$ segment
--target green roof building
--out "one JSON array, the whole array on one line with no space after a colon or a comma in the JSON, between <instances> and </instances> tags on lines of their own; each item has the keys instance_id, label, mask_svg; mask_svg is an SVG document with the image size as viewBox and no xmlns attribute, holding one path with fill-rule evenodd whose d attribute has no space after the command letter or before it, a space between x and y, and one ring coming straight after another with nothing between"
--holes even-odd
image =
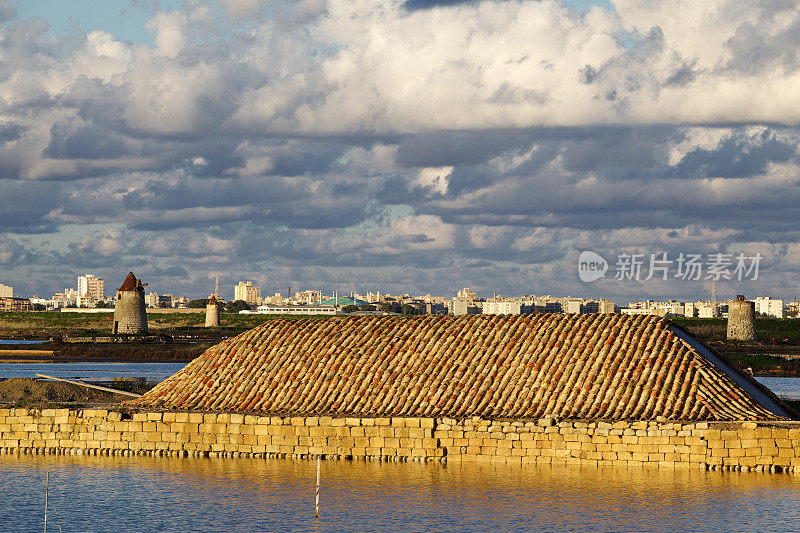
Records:
<instances>
[{"instance_id":1,"label":"green roof building","mask_svg":"<svg viewBox=\"0 0 800 533\"><path fill-rule=\"evenodd\" d=\"M363 305L369 305L369 303L363 300L355 298L351 296L345 297L339 297L329 298L320 302L315 305L334 305L341 306L354 305L358 306Z\"/></svg>"}]
</instances>

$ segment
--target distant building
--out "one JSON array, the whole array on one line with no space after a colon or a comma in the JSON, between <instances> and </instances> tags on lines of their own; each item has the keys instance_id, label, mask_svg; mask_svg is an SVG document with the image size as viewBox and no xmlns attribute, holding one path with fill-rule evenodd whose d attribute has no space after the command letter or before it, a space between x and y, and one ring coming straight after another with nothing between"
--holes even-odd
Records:
<instances>
[{"instance_id":1,"label":"distant building","mask_svg":"<svg viewBox=\"0 0 800 533\"><path fill-rule=\"evenodd\" d=\"M333 296L335 297L328 298L314 305L321 306L340 306L355 305L357 306L368 305L368 302L351 296L342 297L338 296Z\"/></svg>"},{"instance_id":2,"label":"distant building","mask_svg":"<svg viewBox=\"0 0 800 533\"><path fill-rule=\"evenodd\" d=\"M241 281L235 286L234 295L234 301L241 300L251 305L256 305L260 303L261 295L261 288L258 286L254 286L251 281L243 282L245 281Z\"/></svg>"},{"instance_id":3,"label":"distant building","mask_svg":"<svg viewBox=\"0 0 800 533\"><path fill-rule=\"evenodd\" d=\"M336 306L332 305L260 305L255 312L246 310L240 311L240 314L286 314L309 315L333 315L341 312Z\"/></svg>"},{"instance_id":4,"label":"distant building","mask_svg":"<svg viewBox=\"0 0 800 533\"><path fill-rule=\"evenodd\" d=\"M322 301L322 294L320 291L310 290L299 292L295 293L295 299L298 303L308 305L313 305L317 304Z\"/></svg>"},{"instance_id":5,"label":"distant building","mask_svg":"<svg viewBox=\"0 0 800 533\"><path fill-rule=\"evenodd\" d=\"M434 302L427 302L425 305L425 314L430 315L447 315L447 307L444 303Z\"/></svg>"},{"instance_id":6,"label":"distant building","mask_svg":"<svg viewBox=\"0 0 800 533\"><path fill-rule=\"evenodd\" d=\"M696 316L700 318L716 318L719 314L719 310L718 305L716 305L712 302L696 302L695 307L697 312Z\"/></svg>"},{"instance_id":7,"label":"distant building","mask_svg":"<svg viewBox=\"0 0 800 533\"><path fill-rule=\"evenodd\" d=\"M48 306L54 309L58 309L68 307L76 307L77 305L78 292L74 289L66 289L61 293L56 293L48 302Z\"/></svg>"},{"instance_id":8,"label":"distant building","mask_svg":"<svg viewBox=\"0 0 800 533\"><path fill-rule=\"evenodd\" d=\"M544 303L545 313L562 313L563 311L562 303L559 301L549 301Z\"/></svg>"},{"instance_id":9,"label":"distant building","mask_svg":"<svg viewBox=\"0 0 800 533\"><path fill-rule=\"evenodd\" d=\"M25 298L5 297L0 297L0 312L25 311L32 311L32 305L30 300Z\"/></svg>"},{"instance_id":10,"label":"distant building","mask_svg":"<svg viewBox=\"0 0 800 533\"><path fill-rule=\"evenodd\" d=\"M464 288L457 292L457 296L446 302L447 310L448 314L458 316L477 314L481 314L483 311L482 303L486 300L477 297L477 293L468 288Z\"/></svg>"},{"instance_id":11,"label":"distant building","mask_svg":"<svg viewBox=\"0 0 800 533\"><path fill-rule=\"evenodd\" d=\"M604 314L613 314L617 312L617 307L614 301L612 301L605 299L601 299L597 301L597 313Z\"/></svg>"},{"instance_id":12,"label":"distant building","mask_svg":"<svg viewBox=\"0 0 800 533\"><path fill-rule=\"evenodd\" d=\"M568 299L562 304L563 312L566 314L581 314L581 311L583 303L580 299Z\"/></svg>"},{"instance_id":13,"label":"distant building","mask_svg":"<svg viewBox=\"0 0 800 533\"><path fill-rule=\"evenodd\" d=\"M683 302L679 302L675 300L665 301L644 300L637 302L629 302L627 309L643 311L651 311L649 312L622 312L625 314L633 314L661 316L684 316L687 308Z\"/></svg>"},{"instance_id":14,"label":"distant building","mask_svg":"<svg viewBox=\"0 0 800 533\"><path fill-rule=\"evenodd\" d=\"M784 318L784 304L783 300L775 299L768 297L758 297L754 299L756 313L776 318Z\"/></svg>"},{"instance_id":15,"label":"distant building","mask_svg":"<svg viewBox=\"0 0 800 533\"><path fill-rule=\"evenodd\" d=\"M159 296L156 292L152 292L145 295L145 305L149 308L157 308L161 307L160 302Z\"/></svg>"},{"instance_id":16,"label":"distant building","mask_svg":"<svg viewBox=\"0 0 800 533\"><path fill-rule=\"evenodd\" d=\"M491 299L482 303L482 314L503 315L516 315L534 312L534 306L524 304L522 300L518 299Z\"/></svg>"},{"instance_id":17,"label":"distant building","mask_svg":"<svg viewBox=\"0 0 800 533\"><path fill-rule=\"evenodd\" d=\"M458 316L480 314L482 311L481 303L472 301L472 300L464 298L455 298L447 302L448 314Z\"/></svg>"},{"instance_id":18,"label":"distant building","mask_svg":"<svg viewBox=\"0 0 800 533\"><path fill-rule=\"evenodd\" d=\"M477 299L477 293L473 291L472 290L471 292L469 288L464 288L458 292L456 297L461 298L475 300Z\"/></svg>"},{"instance_id":19,"label":"distant building","mask_svg":"<svg viewBox=\"0 0 800 533\"><path fill-rule=\"evenodd\" d=\"M2 284L0 284L0 297L7 298L13 298L13 287Z\"/></svg>"},{"instance_id":20,"label":"distant building","mask_svg":"<svg viewBox=\"0 0 800 533\"><path fill-rule=\"evenodd\" d=\"M657 316L666 316L666 311L662 309L654 308L631 308L630 307L621 309L621 314L626 315L634 315Z\"/></svg>"},{"instance_id":21,"label":"distant building","mask_svg":"<svg viewBox=\"0 0 800 533\"><path fill-rule=\"evenodd\" d=\"M97 277L91 274L78 277L78 296L79 300L78 307L91 307L95 306L97 302L104 299L104 280Z\"/></svg>"}]
</instances>

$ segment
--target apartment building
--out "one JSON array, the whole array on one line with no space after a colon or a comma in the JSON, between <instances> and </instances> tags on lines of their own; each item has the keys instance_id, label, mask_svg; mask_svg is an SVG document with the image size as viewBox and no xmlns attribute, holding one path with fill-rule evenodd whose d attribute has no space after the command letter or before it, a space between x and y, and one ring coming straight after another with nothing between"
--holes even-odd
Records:
<instances>
[{"instance_id":1,"label":"apartment building","mask_svg":"<svg viewBox=\"0 0 800 533\"><path fill-rule=\"evenodd\" d=\"M241 281L235 286L234 293L234 301L241 300L251 305L256 305L260 303L261 297L261 287L253 285L251 281Z\"/></svg>"},{"instance_id":2,"label":"apartment building","mask_svg":"<svg viewBox=\"0 0 800 533\"><path fill-rule=\"evenodd\" d=\"M756 313L776 318L784 318L784 301L779 299L775 299L768 297L758 297L754 299Z\"/></svg>"}]
</instances>

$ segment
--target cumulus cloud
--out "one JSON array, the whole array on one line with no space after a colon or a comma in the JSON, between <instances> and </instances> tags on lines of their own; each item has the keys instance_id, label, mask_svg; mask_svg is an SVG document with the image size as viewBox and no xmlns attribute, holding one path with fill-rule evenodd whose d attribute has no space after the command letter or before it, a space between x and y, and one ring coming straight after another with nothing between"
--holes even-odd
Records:
<instances>
[{"instance_id":1,"label":"cumulus cloud","mask_svg":"<svg viewBox=\"0 0 800 533\"><path fill-rule=\"evenodd\" d=\"M220 0L220 3L226 11L229 17L230 17L234 20L238 20L244 17L256 14L259 9L264 2L264 0Z\"/></svg>"},{"instance_id":2,"label":"cumulus cloud","mask_svg":"<svg viewBox=\"0 0 800 533\"><path fill-rule=\"evenodd\" d=\"M702 284L579 284L573 268L579 249L594 249L609 256L627 250L654 252L756 250L764 254L766 274L758 288L790 296L798 260L796 217L800 199L798 5L792 2L618 0L611 10L578 11L557 1L304 0L288 4L258 0L222 0L223 18L204 1L185 2L181 10L157 12L147 25L155 46L121 42L107 31L53 36L39 19L19 20L11 3L0 1L0 196L0 256L9 280L26 290L70 284L74 273L94 268L110 277L136 267L162 292L206 293L212 274L259 280L268 291L293 286L449 293L467 284L484 291L702 297Z\"/></svg>"}]
</instances>

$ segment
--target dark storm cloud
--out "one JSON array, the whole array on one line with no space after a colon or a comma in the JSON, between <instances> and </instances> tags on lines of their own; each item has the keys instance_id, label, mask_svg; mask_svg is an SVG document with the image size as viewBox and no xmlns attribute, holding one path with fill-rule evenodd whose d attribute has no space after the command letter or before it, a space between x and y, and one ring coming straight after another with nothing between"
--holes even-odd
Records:
<instances>
[{"instance_id":1,"label":"dark storm cloud","mask_svg":"<svg viewBox=\"0 0 800 533\"><path fill-rule=\"evenodd\" d=\"M429 166L442 166L455 164L464 165L472 165L483 163L492 157L504 152L529 145L533 134L504 131L490 132L454 132L425 134L409 136L398 145L397 162L400 166L410 167Z\"/></svg>"},{"instance_id":2,"label":"dark storm cloud","mask_svg":"<svg viewBox=\"0 0 800 533\"><path fill-rule=\"evenodd\" d=\"M30 233L40 233L52 231L57 227L56 221L50 220L46 217L54 205L58 205L62 197L60 187L42 183L29 183L13 180L0 180L0 234L7 232Z\"/></svg>"},{"instance_id":3,"label":"dark storm cloud","mask_svg":"<svg viewBox=\"0 0 800 533\"><path fill-rule=\"evenodd\" d=\"M19 124L13 123L0 123L0 145L19 139L25 131L25 127Z\"/></svg>"},{"instance_id":4,"label":"dark storm cloud","mask_svg":"<svg viewBox=\"0 0 800 533\"><path fill-rule=\"evenodd\" d=\"M72 121L54 123L50 131L51 140L50 145L42 152L45 157L64 159L83 159L90 158L95 159L104 158L115 159L128 155L139 155L135 149L127 143L122 136L117 135L115 131L100 127L96 124L77 124Z\"/></svg>"},{"instance_id":5,"label":"dark storm cloud","mask_svg":"<svg viewBox=\"0 0 800 533\"><path fill-rule=\"evenodd\" d=\"M421 213L437 214L454 223L465 224L469 221L492 225L538 225L589 228L639 226L679 226L686 223L701 222L734 226L790 224L799 211L794 202L798 197L797 185L761 178L775 164L798 164L797 141L786 135L790 130L747 132L747 128L732 130L713 147L689 150L674 166L667 161L669 151L664 145L680 143L685 136L681 129L633 128L611 132L598 128L595 137L555 143L539 143L527 161L502 173L491 165L459 165L455 159L446 195L423 194L411 181L395 178L389 182L392 188L384 191L385 200L399 201L404 185L411 203ZM727 187L713 187L703 180L710 177L739 178L747 181L733 182ZM767 207L782 215L764 220L759 214Z\"/></svg>"},{"instance_id":6,"label":"dark storm cloud","mask_svg":"<svg viewBox=\"0 0 800 533\"><path fill-rule=\"evenodd\" d=\"M717 146L710 150L699 148L688 153L674 169L675 177L698 176L737 178L761 174L765 171L770 164L787 162L797 156L797 143L787 140L778 139L768 131L764 131L758 139L754 140L737 136L732 136L725 139Z\"/></svg>"},{"instance_id":7,"label":"dark storm cloud","mask_svg":"<svg viewBox=\"0 0 800 533\"><path fill-rule=\"evenodd\" d=\"M125 194L123 198L123 207L132 210L150 209L158 211L165 210L176 210L195 207L214 207L281 204L303 198L309 193L306 183L287 180L276 180L268 178L252 179L197 179L185 178L173 183L167 183L156 180L150 180L141 187Z\"/></svg>"}]
</instances>

